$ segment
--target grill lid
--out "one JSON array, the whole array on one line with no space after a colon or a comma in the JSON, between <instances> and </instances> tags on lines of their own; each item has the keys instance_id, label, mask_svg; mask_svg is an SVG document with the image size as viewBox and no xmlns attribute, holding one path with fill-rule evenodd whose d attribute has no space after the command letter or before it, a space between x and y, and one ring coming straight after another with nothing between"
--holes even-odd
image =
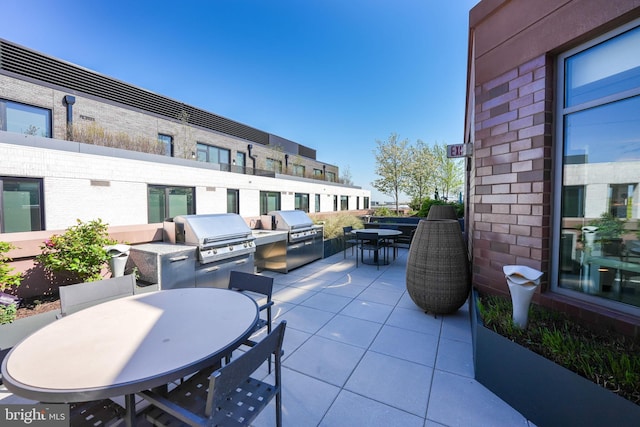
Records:
<instances>
[{"instance_id":1,"label":"grill lid","mask_svg":"<svg viewBox=\"0 0 640 427\"><path fill-rule=\"evenodd\" d=\"M313 226L313 222L305 212L301 210L290 210L286 211L273 211L268 214L275 217L276 230L283 230L292 231L305 228L310 228Z\"/></svg>"},{"instance_id":2,"label":"grill lid","mask_svg":"<svg viewBox=\"0 0 640 427\"><path fill-rule=\"evenodd\" d=\"M240 215L230 213L225 214L185 215L174 217L176 242L203 247L223 243L236 243L240 241L253 240L251 230Z\"/></svg>"}]
</instances>

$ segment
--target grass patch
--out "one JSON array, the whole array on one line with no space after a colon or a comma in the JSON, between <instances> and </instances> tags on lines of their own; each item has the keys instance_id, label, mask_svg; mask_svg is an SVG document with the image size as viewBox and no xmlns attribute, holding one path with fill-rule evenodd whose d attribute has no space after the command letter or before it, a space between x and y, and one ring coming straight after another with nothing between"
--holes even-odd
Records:
<instances>
[{"instance_id":1,"label":"grass patch","mask_svg":"<svg viewBox=\"0 0 640 427\"><path fill-rule=\"evenodd\" d=\"M580 375L640 406L640 343L628 337L612 331L596 331L577 322L562 313L557 312L532 304L529 311L529 321L527 329L521 329L513 323L511 301L503 296L481 296L478 307L485 326L505 337Z\"/></svg>"}]
</instances>

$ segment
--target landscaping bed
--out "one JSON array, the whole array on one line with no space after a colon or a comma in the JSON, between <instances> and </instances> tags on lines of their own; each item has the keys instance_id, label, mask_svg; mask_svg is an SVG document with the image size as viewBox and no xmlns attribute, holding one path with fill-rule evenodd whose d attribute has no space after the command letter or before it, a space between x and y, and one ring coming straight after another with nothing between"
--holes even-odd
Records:
<instances>
[{"instance_id":1,"label":"landscaping bed","mask_svg":"<svg viewBox=\"0 0 640 427\"><path fill-rule=\"evenodd\" d=\"M511 318L511 302L503 297L480 297L475 289L470 300L475 379L536 425L561 425L567 427L603 426L608 425L636 427L640 414L640 405L638 401L638 342L611 332L594 331L556 313L534 306L529 316L529 325L526 331L515 331ZM591 376L576 373L576 367L586 367ZM504 336L493 329L501 330Z\"/></svg>"}]
</instances>

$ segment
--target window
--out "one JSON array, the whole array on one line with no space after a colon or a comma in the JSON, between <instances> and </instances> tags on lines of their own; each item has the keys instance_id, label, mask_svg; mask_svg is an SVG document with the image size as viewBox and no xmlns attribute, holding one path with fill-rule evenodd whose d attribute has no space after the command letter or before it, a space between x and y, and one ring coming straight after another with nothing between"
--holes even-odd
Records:
<instances>
[{"instance_id":1,"label":"window","mask_svg":"<svg viewBox=\"0 0 640 427\"><path fill-rule=\"evenodd\" d=\"M336 179L336 174L333 172L326 172L326 175L327 181L332 182L337 182Z\"/></svg>"},{"instance_id":2,"label":"window","mask_svg":"<svg viewBox=\"0 0 640 427\"><path fill-rule=\"evenodd\" d=\"M266 158L266 169L273 172L278 173L282 173L282 162L283 161L270 158Z\"/></svg>"},{"instance_id":3,"label":"window","mask_svg":"<svg viewBox=\"0 0 640 427\"><path fill-rule=\"evenodd\" d=\"M42 179L6 177L0 177L0 233L24 232L44 230L44 216Z\"/></svg>"},{"instance_id":4,"label":"window","mask_svg":"<svg viewBox=\"0 0 640 427\"><path fill-rule=\"evenodd\" d=\"M246 153L242 152L237 152L236 155L235 163L236 167L234 169L235 172L242 173L246 173Z\"/></svg>"},{"instance_id":5,"label":"window","mask_svg":"<svg viewBox=\"0 0 640 427\"><path fill-rule=\"evenodd\" d=\"M321 195L319 194L315 194L315 206L314 208L315 212L320 212L320 203Z\"/></svg>"},{"instance_id":6,"label":"window","mask_svg":"<svg viewBox=\"0 0 640 427\"><path fill-rule=\"evenodd\" d=\"M560 102L557 108L559 144L557 158L563 161L557 177L561 187L554 202L561 207L555 221L554 249L559 256L554 257L554 279L553 286L556 291L627 311L637 312L640 305L640 294L637 290L640 282L640 247L638 225L640 214L640 115L640 56L636 54L640 41L640 20L558 56Z\"/></svg>"},{"instance_id":7,"label":"window","mask_svg":"<svg viewBox=\"0 0 640 427\"><path fill-rule=\"evenodd\" d=\"M280 210L280 205L281 207L280 200L281 196L279 192L275 192L261 191L260 194L260 214L265 216L268 212L276 210Z\"/></svg>"},{"instance_id":8,"label":"window","mask_svg":"<svg viewBox=\"0 0 640 427\"><path fill-rule=\"evenodd\" d=\"M358 195L356 198L356 210L360 210L360 198Z\"/></svg>"},{"instance_id":9,"label":"window","mask_svg":"<svg viewBox=\"0 0 640 427\"><path fill-rule=\"evenodd\" d=\"M364 197L363 200L363 209L369 209L369 197Z\"/></svg>"},{"instance_id":10,"label":"window","mask_svg":"<svg viewBox=\"0 0 640 427\"><path fill-rule=\"evenodd\" d=\"M348 196L340 196L340 210L347 210L349 209L348 202Z\"/></svg>"},{"instance_id":11,"label":"window","mask_svg":"<svg viewBox=\"0 0 640 427\"><path fill-rule=\"evenodd\" d=\"M563 189L563 198L562 213L563 217L584 218L584 186L565 186Z\"/></svg>"},{"instance_id":12,"label":"window","mask_svg":"<svg viewBox=\"0 0 640 427\"><path fill-rule=\"evenodd\" d=\"M313 172L313 177L316 179L322 179L323 175L323 171L320 169L315 169L314 167Z\"/></svg>"},{"instance_id":13,"label":"window","mask_svg":"<svg viewBox=\"0 0 640 427\"><path fill-rule=\"evenodd\" d=\"M173 141L173 137L169 135L162 134L158 134L158 142L163 146L164 150L164 155L170 157L174 156Z\"/></svg>"},{"instance_id":14,"label":"window","mask_svg":"<svg viewBox=\"0 0 640 427\"><path fill-rule=\"evenodd\" d=\"M309 194L301 193L295 193L295 209L297 210L301 210L308 213L309 211Z\"/></svg>"},{"instance_id":15,"label":"window","mask_svg":"<svg viewBox=\"0 0 640 427\"><path fill-rule=\"evenodd\" d=\"M294 176L304 177L305 175L305 166L303 165L293 165L293 169L292 172Z\"/></svg>"},{"instance_id":16,"label":"window","mask_svg":"<svg viewBox=\"0 0 640 427\"><path fill-rule=\"evenodd\" d=\"M235 189L227 189L227 213L232 213L239 214L239 190Z\"/></svg>"},{"instance_id":17,"label":"window","mask_svg":"<svg viewBox=\"0 0 640 427\"><path fill-rule=\"evenodd\" d=\"M333 197L333 209L334 211L338 211L338 197L339 196L335 195Z\"/></svg>"},{"instance_id":18,"label":"window","mask_svg":"<svg viewBox=\"0 0 640 427\"><path fill-rule=\"evenodd\" d=\"M181 215L195 214L195 189L191 187L176 187L157 185L148 185L148 223L157 223L165 221L166 219Z\"/></svg>"},{"instance_id":19,"label":"window","mask_svg":"<svg viewBox=\"0 0 640 427\"><path fill-rule=\"evenodd\" d=\"M214 146L201 143L197 143L197 160L199 161L218 164L221 165L221 170L229 171L230 159L230 150Z\"/></svg>"},{"instance_id":20,"label":"window","mask_svg":"<svg viewBox=\"0 0 640 427\"><path fill-rule=\"evenodd\" d=\"M6 100L0 100L0 130L35 136L52 137L51 128L51 111L47 109L32 106Z\"/></svg>"}]
</instances>

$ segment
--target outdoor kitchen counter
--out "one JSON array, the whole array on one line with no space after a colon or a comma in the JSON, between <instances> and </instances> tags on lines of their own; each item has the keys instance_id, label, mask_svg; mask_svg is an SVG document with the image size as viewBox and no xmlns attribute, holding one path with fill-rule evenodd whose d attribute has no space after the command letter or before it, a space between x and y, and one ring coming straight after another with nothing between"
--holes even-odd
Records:
<instances>
[{"instance_id":1,"label":"outdoor kitchen counter","mask_svg":"<svg viewBox=\"0 0 640 427\"><path fill-rule=\"evenodd\" d=\"M255 245L260 246L281 241L286 241L288 237L288 231L272 230L268 230L258 229L256 230L252 230L252 234L255 238Z\"/></svg>"}]
</instances>

